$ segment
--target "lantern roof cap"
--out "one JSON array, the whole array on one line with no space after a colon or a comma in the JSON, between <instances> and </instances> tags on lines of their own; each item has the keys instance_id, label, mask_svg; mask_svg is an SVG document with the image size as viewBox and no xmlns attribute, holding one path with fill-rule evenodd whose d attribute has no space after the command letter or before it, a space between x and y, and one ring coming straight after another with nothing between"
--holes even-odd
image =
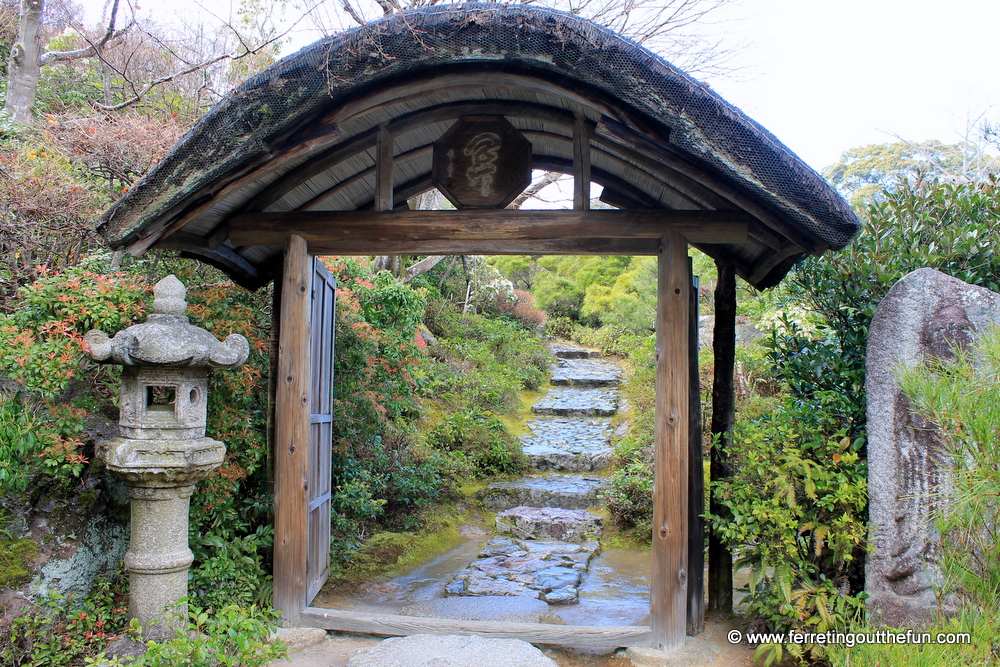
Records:
<instances>
[{"instance_id":1,"label":"lantern roof cap","mask_svg":"<svg viewBox=\"0 0 1000 667\"><path fill-rule=\"evenodd\" d=\"M98 329L92 330L85 335L84 340L89 346L89 356L96 361L127 366L175 367L234 367L245 363L249 353L249 342L241 334L231 334L222 342L209 331L191 324L187 315L186 288L176 276L168 275L154 286L153 312L145 322L133 325L111 337Z\"/></svg>"}]
</instances>

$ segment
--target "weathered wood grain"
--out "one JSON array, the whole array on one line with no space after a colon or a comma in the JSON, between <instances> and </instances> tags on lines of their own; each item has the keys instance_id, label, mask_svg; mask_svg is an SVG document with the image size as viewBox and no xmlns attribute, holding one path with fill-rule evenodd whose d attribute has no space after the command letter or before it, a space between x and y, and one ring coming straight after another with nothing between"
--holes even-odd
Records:
<instances>
[{"instance_id":1,"label":"weathered wood grain","mask_svg":"<svg viewBox=\"0 0 1000 667\"><path fill-rule=\"evenodd\" d=\"M387 614L376 614L309 607L302 611L301 620L313 626L333 630L371 634L401 636L416 634L451 634L474 635L492 638L509 638L520 639L531 643L612 648L616 647L648 645L650 636L650 628L646 626L576 626L549 624L426 618Z\"/></svg>"},{"instance_id":2,"label":"weathered wood grain","mask_svg":"<svg viewBox=\"0 0 1000 667\"><path fill-rule=\"evenodd\" d=\"M532 144L502 116L494 115L462 116L434 143L432 180L437 188L458 208L503 208L531 183Z\"/></svg>"},{"instance_id":3,"label":"weathered wood grain","mask_svg":"<svg viewBox=\"0 0 1000 667\"><path fill-rule=\"evenodd\" d=\"M393 195L393 138L386 126L381 125L377 134L375 174L376 187L375 200L375 211L390 211L394 208Z\"/></svg>"},{"instance_id":4,"label":"weathered wood grain","mask_svg":"<svg viewBox=\"0 0 1000 667\"><path fill-rule=\"evenodd\" d=\"M714 371L712 390L712 412L711 429L713 445L710 454L710 478L712 482L722 481L729 476L729 456L735 422L735 371L737 284L735 268L730 262L716 260L718 278L715 293L715 314L713 340ZM709 569L708 578L708 610L732 613L733 601L733 557L728 547L716 534L709 534L708 560ZM710 512L725 518L729 511L714 492L710 496Z\"/></svg>"},{"instance_id":5,"label":"weathered wood grain","mask_svg":"<svg viewBox=\"0 0 1000 667\"><path fill-rule=\"evenodd\" d=\"M688 316L690 280L685 239L680 233L671 231L664 235L658 263L658 292L656 326L657 367L656 371L653 516L651 591L651 629L653 646L667 650L680 649L685 643L687 608L687 536L689 396L688 333Z\"/></svg>"},{"instance_id":6,"label":"weathered wood grain","mask_svg":"<svg viewBox=\"0 0 1000 667\"><path fill-rule=\"evenodd\" d=\"M589 210L590 206L591 157L590 152L589 129L587 121L583 114L577 114L575 121L573 137L573 169L574 183L573 208L578 211Z\"/></svg>"},{"instance_id":7,"label":"weathered wood grain","mask_svg":"<svg viewBox=\"0 0 1000 667\"><path fill-rule=\"evenodd\" d=\"M694 636L704 631L704 552L705 534L703 514L705 508L704 499L704 475L699 360L699 278L693 275L692 260L688 256L688 271L691 276L691 288L689 293L688 340L688 391L689 401L688 420L689 424L688 441L688 509L687 516L688 528L687 551L688 590L687 601L687 634Z\"/></svg>"},{"instance_id":8,"label":"weathered wood grain","mask_svg":"<svg viewBox=\"0 0 1000 667\"><path fill-rule=\"evenodd\" d=\"M306 577L307 491L308 439L310 417L308 387L310 376L310 337L309 316L312 263L306 239L292 234L286 242L282 275L280 336L275 422L275 496L274 605L282 614L282 620L294 626L299 624L299 614L305 606L307 590Z\"/></svg>"}]
</instances>

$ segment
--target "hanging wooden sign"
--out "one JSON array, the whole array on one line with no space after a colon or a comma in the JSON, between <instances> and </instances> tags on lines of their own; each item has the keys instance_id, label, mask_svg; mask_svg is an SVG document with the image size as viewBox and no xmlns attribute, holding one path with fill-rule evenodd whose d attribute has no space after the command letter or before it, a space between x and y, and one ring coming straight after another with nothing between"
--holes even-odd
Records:
<instances>
[{"instance_id":1,"label":"hanging wooden sign","mask_svg":"<svg viewBox=\"0 0 1000 667\"><path fill-rule=\"evenodd\" d=\"M458 208L503 208L517 197L531 182L532 144L502 116L463 116L434 143L432 178L435 186Z\"/></svg>"}]
</instances>

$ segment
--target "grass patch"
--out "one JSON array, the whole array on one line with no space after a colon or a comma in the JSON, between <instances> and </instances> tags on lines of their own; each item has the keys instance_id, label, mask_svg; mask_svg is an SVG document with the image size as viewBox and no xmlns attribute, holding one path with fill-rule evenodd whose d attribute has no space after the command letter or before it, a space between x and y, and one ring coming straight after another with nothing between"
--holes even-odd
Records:
<instances>
[{"instance_id":1,"label":"grass patch","mask_svg":"<svg viewBox=\"0 0 1000 667\"><path fill-rule=\"evenodd\" d=\"M334 586L347 582L354 582L381 577L393 577L404 573L415 565L428 561L460 545L466 539L458 532L461 526L470 523L481 523L484 519L476 512L467 510L463 511L453 507L438 507L423 513L420 519L425 528L419 533L383 531L375 533L365 540L362 546L336 571L330 574Z\"/></svg>"},{"instance_id":2,"label":"grass patch","mask_svg":"<svg viewBox=\"0 0 1000 667\"><path fill-rule=\"evenodd\" d=\"M891 665L906 665L910 667L956 667L968 665L986 665L995 664L996 647L995 638L997 624L1000 620L994 610L975 611L965 607L957 616L934 624L923 630L913 630L914 633L928 632L933 643L939 633L947 634L968 633L972 640L966 643L888 644L860 644L850 647L835 645L829 651L830 662L835 667L885 667ZM897 630L867 626L860 626L854 630L867 633L884 632L906 632L905 628Z\"/></svg>"},{"instance_id":3,"label":"grass patch","mask_svg":"<svg viewBox=\"0 0 1000 667\"><path fill-rule=\"evenodd\" d=\"M536 416L531 413L532 406L546 395L551 388L549 384L545 384L536 391L522 391L519 395L519 401L517 409L513 412L496 416L504 425L509 433L516 437L529 434L530 430L526 426L526 422Z\"/></svg>"},{"instance_id":4,"label":"grass patch","mask_svg":"<svg viewBox=\"0 0 1000 667\"><path fill-rule=\"evenodd\" d=\"M600 541L602 549L630 550L635 551L649 551L650 543L636 536L634 529L623 529L614 522L607 507L602 505L588 508L588 511L602 519L602 532Z\"/></svg>"}]
</instances>

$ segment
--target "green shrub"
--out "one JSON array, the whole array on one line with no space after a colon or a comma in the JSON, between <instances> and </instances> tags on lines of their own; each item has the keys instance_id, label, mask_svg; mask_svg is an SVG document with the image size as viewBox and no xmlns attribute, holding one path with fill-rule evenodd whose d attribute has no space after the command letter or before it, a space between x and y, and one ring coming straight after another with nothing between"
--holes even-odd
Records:
<instances>
[{"instance_id":1,"label":"green shrub","mask_svg":"<svg viewBox=\"0 0 1000 667\"><path fill-rule=\"evenodd\" d=\"M11 667L34 665L50 667L60 667L82 664L87 657L97 655L126 628L128 622L125 598L127 582L120 575L112 579L98 579L89 595L82 599L65 598L55 593L29 607L8 626L0 626L0 662Z\"/></svg>"},{"instance_id":2,"label":"green shrub","mask_svg":"<svg viewBox=\"0 0 1000 667\"><path fill-rule=\"evenodd\" d=\"M653 450L655 423L655 336L647 336L638 341L629 352L628 361L625 365L625 381L620 390L628 403L628 432L614 443L614 467L609 484L604 493L612 521L641 541L650 541L652 536L652 518Z\"/></svg>"},{"instance_id":3,"label":"green shrub","mask_svg":"<svg viewBox=\"0 0 1000 667\"><path fill-rule=\"evenodd\" d=\"M639 346L643 345L644 341L649 338L649 332L638 333L625 327L614 325L607 325L594 329L579 325L573 328L573 339L586 346L600 349L603 354L626 358Z\"/></svg>"},{"instance_id":4,"label":"green shrub","mask_svg":"<svg viewBox=\"0 0 1000 667\"><path fill-rule=\"evenodd\" d=\"M191 597L199 604L211 608L221 608L227 604L256 605L270 605L272 589L270 562L265 560L273 549L273 527L269 525L259 525L252 532L247 525L231 531L218 531L203 535L194 530L189 538L189 545L195 557L195 562L189 573L189 589Z\"/></svg>"},{"instance_id":5,"label":"green shrub","mask_svg":"<svg viewBox=\"0 0 1000 667\"><path fill-rule=\"evenodd\" d=\"M526 461L518 440L508 433L503 423L495 417L480 412L471 411L452 414L426 434L427 445L435 449L449 453L451 460L460 468L466 468L471 476L478 478L500 475L514 475L522 473L526 467Z\"/></svg>"},{"instance_id":6,"label":"green shrub","mask_svg":"<svg viewBox=\"0 0 1000 667\"><path fill-rule=\"evenodd\" d=\"M654 477L652 467L648 464L652 457L652 451L648 450L640 452L634 452L625 464L616 468L611 477L610 483L601 494L615 523L619 526L631 532L642 541L650 541L652 534L652 492Z\"/></svg>"},{"instance_id":7,"label":"green shrub","mask_svg":"<svg viewBox=\"0 0 1000 667\"><path fill-rule=\"evenodd\" d=\"M287 649L278 639L272 640L277 617L273 612L255 607L230 604L214 610L205 610L189 604L187 621L174 628L176 636L162 642L149 642L147 653L134 661L117 658L109 659L101 654L84 664L114 667L220 667L264 667L274 661L287 656ZM134 619L128 628L134 636L138 636L142 630Z\"/></svg>"},{"instance_id":8,"label":"green shrub","mask_svg":"<svg viewBox=\"0 0 1000 667\"><path fill-rule=\"evenodd\" d=\"M550 317L545 324L545 334L553 336L563 339L571 339L573 332L574 323L570 318L564 317Z\"/></svg>"},{"instance_id":9,"label":"green shrub","mask_svg":"<svg viewBox=\"0 0 1000 667\"><path fill-rule=\"evenodd\" d=\"M728 516L707 515L714 531L737 556L736 567L750 568L750 589L744 604L757 625L783 632L794 631L820 632L846 627L863 608L859 592L851 587L851 579L863 565L863 556L857 555L868 530L863 518L866 505L866 466L858 460L862 440L848 438L843 431L830 433L826 415L810 406L789 400L778 412L737 423L730 452L733 477L713 483L713 494L728 511ZM823 646L786 646L787 651L798 658L819 659L824 655ZM780 645L768 645L771 660L779 657Z\"/></svg>"},{"instance_id":10,"label":"green shrub","mask_svg":"<svg viewBox=\"0 0 1000 667\"><path fill-rule=\"evenodd\" d=\"M424 368L420 383L425 389L424 396L443 398L460 410L467 405L499 413L509 412L519 406L518 395L523 390L537 390L547 376L551 356L535 333L506 318L494 318L470 313L462 314L442 304L433 304L428 310L427 326L440 340L431 353L441 364Z\"/></svg>"},{"instance_id":11,"label":"green shrub","mask_svg":"<svg viewBox=\"0 0 1000 667\"><path fill-rule=\"evenodd\" d=\"M734 515L730 519L711 517L712 528L755 570L754 585L748 604L759 625L777 629L829 626L828 615L843 619L854 613L863 584L866 495L865 363L868 326L879 302L897 280L914 269L929 266L971 283L997 289L1000 261L994 250L1000 242L1000 185L992 179L981 183L905 182L868 205L860 234L845 250L802 261L786 281L786 300L805 309L797 315L787 311L774 330L769 344L776 376L786 384L789 395L772 404L773 414L762 413L768 402L750 403L755 415L742 415L732 448L733 478L714 487ZM821 657L822 647L807 647L803 659ZM781 655L781 646L764 647L771 661ZM790 645L784 648L794 655L799 649ZM834 589L842 602L832 603Z\"/></svg>"}]
</instances>

